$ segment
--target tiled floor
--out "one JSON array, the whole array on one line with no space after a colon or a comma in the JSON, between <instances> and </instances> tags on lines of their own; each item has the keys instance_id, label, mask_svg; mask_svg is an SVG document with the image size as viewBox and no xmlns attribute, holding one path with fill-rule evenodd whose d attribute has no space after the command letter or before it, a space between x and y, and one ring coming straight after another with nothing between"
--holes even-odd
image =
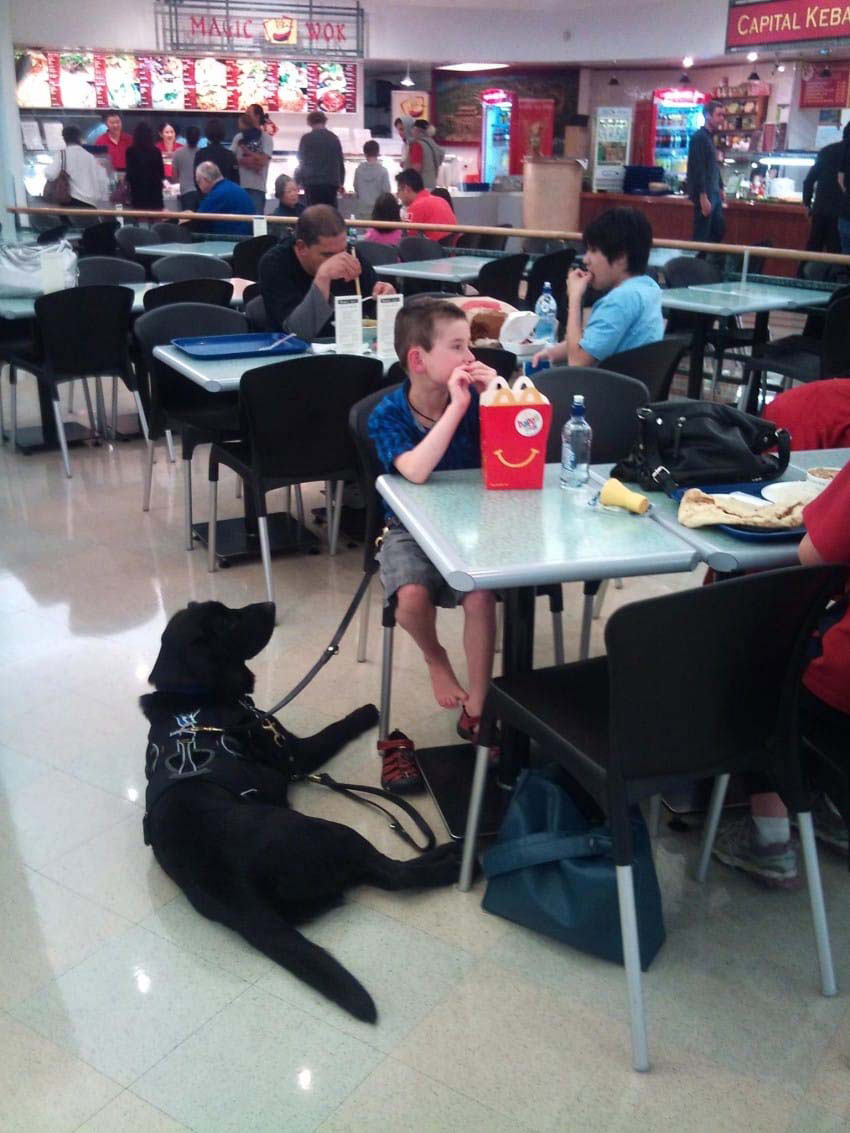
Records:
<instances>
[{"instance_id":1,"label":"tiled floor","mask_svg":"<svg viewBox=\"0 0 850 1133\"><path fill-rule=\"evenodd\" d=\"M263 596L262 573L257 564L208 575L204 554L182 550L180 471L161 456L156 465L152 511L140 509L143 450L140 442L72 451L73 480L63 478L58 456L0 456L0 613L0 1128L11 1133L320 1130L474 1131L681 1130L838 1131L850 1127L850 908L846 867L827 851L821 855L841 995L829 1001L819 996L806 894L764 893L718 865L703 890L687 874L698 835L665 833L657 850L669 939L645 980L654 1072L640 1077L630 1070L622 970L583 956L480 911L480 891L398 895L363 889L307 930L348 965L373 992L381 1016L376 1027L356 1023L224 930L198 917L157 866L141 838L146 726L137 707L167 616L190 598L215 597L235 605ZM256 665L258 703L269 706L307 670L327 641L359 577L360 551L345 548L339 555L276 560L281 625ZM353 639L284 715L292 730L306 732L378 696L377 616L368 664L356 665ZM450 739L454 720L434 707L413 648L399 636L396 653L395 720L420 743ZM304 786L293 793L300 809L348 821L394 856L405 852L384 825L344 801ZM377 774L373 732L341 753L330 770L374 782ZM628 582L607 606L699 582L695 575ZM575 650L579 595L568 592L567 640ZM204 460L195 463L198 515L205 514ZM539 657L551 657L548 618L540 613ZM34 416L32 390L22 382L21 421ZM230 480L221 491L222 510L238 513ZM457 617L445 616L446 637L457 645Z\"/></svg>"}]
</instances>

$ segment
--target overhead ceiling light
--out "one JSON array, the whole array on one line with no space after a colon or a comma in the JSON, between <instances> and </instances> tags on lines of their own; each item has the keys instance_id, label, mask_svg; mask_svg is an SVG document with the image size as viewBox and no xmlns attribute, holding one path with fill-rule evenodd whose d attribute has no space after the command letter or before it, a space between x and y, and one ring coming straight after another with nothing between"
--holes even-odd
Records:
<instances>
[{"instance_id":1,"label":"overhead ceiling light","mask_svg":"<svg viewBox=\"0 0 850 1133\"><path fill-rule=\"evenodd\" d=\"M785 64L781 62L777 62L777 68L776 68L779 73L784 73L786 68L785 69Z\"/></svg>"},{"instance_id":2,"label":"overhead ceiling light","mask_svg":"<svg viewBox=\"0 0 850 1133\"><path fill-rule=\"evenodd\" d=\"M400 84L405 87L413 87L415 83L410 74L410 65L408 62L405 76L401 79Z\"/></svg>"},{"instance_id":3,"label":"overhead ceiling light","mask_svg":"<svg viewBox=\"0 0 850 1133\"><path fill-rule=\"evenodd\" d=\"M686 55L682 61L682 66L684 70L688 70L693 67L694 61L692 56Z\"/></svg>"},{"instance_id":4,"label":"overhead ceiling light","mask_svg":"<svg viewBox=\"0 0 850 1133\"><path fill-rule=\"evenodd\" d=\"M450 71L461 72L472 72L498 70L508 68L510 65L506 63L460 63L456 64L443 65L435 69Z\"/></svg>"},{"instance_id":5,"label":"overhead ceiling light","mask_svg":"<svg viewBox=\"0 0 850 1133\"><path fill-rule=\"evenodd\" d=\"M616 76L612 74L608 81L608 85L612 87L618 86L620 85L619 80Z\"/></svg>"},{"instance_id":6,"label":"overhead ceiling light","mask_svg":"<svg viewBox=\"0 0 850 1133\"><path fill-rule=\"evenodd\" d=\"M747 55L747 62L753 63L757 61L758 57L758 53L755 51L750 51Z\"/></svg>"}]
</instances>

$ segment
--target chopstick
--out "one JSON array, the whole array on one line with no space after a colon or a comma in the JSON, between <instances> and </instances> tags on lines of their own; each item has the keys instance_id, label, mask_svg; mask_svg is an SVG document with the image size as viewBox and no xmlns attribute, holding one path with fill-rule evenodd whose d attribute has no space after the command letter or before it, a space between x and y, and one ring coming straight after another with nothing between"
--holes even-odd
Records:
<instances>
[{"instance_id":1,"label":"chopstick","mask_svg":"<svg viewBox=\"0 0 850 1133\"><path fill-rule=\"evenodd\" d=\"M356 295L362 299L362 296L359 275L355 277L355 283ZM349 243L347 247L347 251L352 255L356 255L356 254L351 243Z\"/></svg>"}]
</instances>

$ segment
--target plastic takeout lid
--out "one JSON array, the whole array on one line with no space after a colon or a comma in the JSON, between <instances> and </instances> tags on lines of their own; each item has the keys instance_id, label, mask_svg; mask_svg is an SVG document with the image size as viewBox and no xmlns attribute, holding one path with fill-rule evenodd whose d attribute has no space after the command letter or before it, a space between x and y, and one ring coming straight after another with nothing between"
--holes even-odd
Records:
<instances>
[{"instance_id":1,"label":"plastic takeout lid","mask_svg":"<svg viewBox=\"0 0 850 1133\"><path fill-rule=\"evenodd\" d=\"M503 346L508 347L521 343L525 340L532 337L538 320L535 312L517 311L507 317L502 325L500 333L500 340Z\"/></svg>"}]
</instances>

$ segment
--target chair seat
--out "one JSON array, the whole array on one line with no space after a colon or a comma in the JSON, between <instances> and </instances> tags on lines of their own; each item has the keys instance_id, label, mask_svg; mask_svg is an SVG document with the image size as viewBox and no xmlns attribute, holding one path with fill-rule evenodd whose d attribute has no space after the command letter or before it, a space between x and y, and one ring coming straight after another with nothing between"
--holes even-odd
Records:
<instances>
[{"instance_id":1,"label":"chair seat","mask_svg":"<svg viewBox=\"0 0 850 1133\"><path fill-rule=\"evenodd\" d=\"M238 409L235 401L227 405L211 405L207 407L199 407L193 406L183 411L179 409L167 410L168 418L174 417L183 427L187 426L199 431L212 432L218 432L227 431L238 435L240 428ZM217 400L223 395L213 395L210 400Z\"/></svg>"},{"instance_id":2,"label":"chair seat","mask_svg":"<svg viewBox=\"0 0 850 1133\"><path fill-rule=\"evenodd\" d=\"M213 454L219 463L226 465L243 477L253 476L253 465L251 449L249 442L239 437L234 439L226 439L224 443L215 443ZM309 480L355 480L357 474L354 468L344 469L334 467L324 470L309 469L300 474L295 468L288 475L271 476L263 476L264 491L270 491L278 487L303 483Z\"/></svg>"},{"instance_id":3,"label":"chair seat","mask_svg":"<svg viewBox=\"0 0 850 1133\"><path fill-rule=\"evenodd\" d=\"M821 369L821 357L804 351L790 352L778 356L770 355L751 357L744 359L750 369L757 371L768 371L780 374L798 381L809 382L820 380L822 376Z\"/></svg>"}]
</instances>

